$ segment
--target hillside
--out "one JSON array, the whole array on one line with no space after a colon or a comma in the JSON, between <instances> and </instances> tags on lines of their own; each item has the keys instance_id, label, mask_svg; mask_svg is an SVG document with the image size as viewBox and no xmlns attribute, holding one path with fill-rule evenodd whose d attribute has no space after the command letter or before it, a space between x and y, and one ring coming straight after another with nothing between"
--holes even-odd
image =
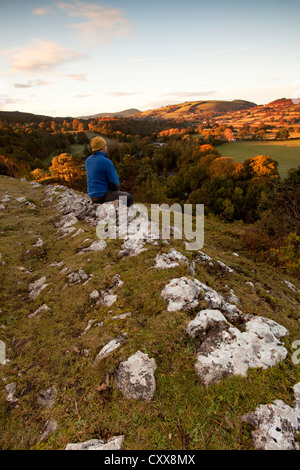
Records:
<instances>
[{"instance_id":1,"label":"hillside","mask_svg":"<svg viewBox=\"0 0 300 470\"><path fill-rule=\"evenodd\" d=\"M114 215L114 204L100 206L96 211L86 195L61 186L44 186L0 175L1 256L0 365L1 388L0 393L0 449L57 450L75 448L117 450L201 450L294 449L299 447L297 428L300 416L299 361L295 343L300 337L299 310L300 293L298 280L251 258L241 242L244 224L224 224L212 217L205 218L205 242L201 251L186 251L182 240L151 240L147 235L148 219L142 214L138 221L133 211L128 213L127 223L131 224L132 234L123 239L99 240L96 234L96 223ZM144 237L136 237L140 226Z\"/></svg>"},{"instance_id":2,"label":"hillside","mask_svg":"<svg viewBox=\"0 0 300 470\"><path fill-rule=\"evenodd\" d=\"M232 112L228 112L225 114L220 114L216 120L216 122L228 125L233 125L237 128L240 128L247 124L253 126L259 126L261 123L267 126L278 127L291 126L295 124L299 126L300 120L300 103L296 104L290 99L279 99L265 105L259 105L247 110L247 109Z\"/></svg>"},{"instance_id":3,"label":"hillside","mask_svg":"<svg viewBox=\"0 0 300 470\"><path fill-rule=\"evenodd\" d=\"M77 119L86 119L84 120L90 119L106 117L129 117L135 115L140 112L138 109L131 108L123 111L112 113L100 113L88 116L82 116Z\"/></svg>"},{"instance_id":4,"label":"hillside","mask_svg":"<svg viewBox=\"0 0 300 470\"><path fill-rule=\"evenodd\" d=\"M23 124L30 123L38 123L46 121L50 121L61 122L65 119L73 119L69 117L55 117L44 115L39 115L31 113L22 112L16 111L0 111L0 120L6 121L10 123L19 123Z\"/></svg>"},{"instance_id":5,"label":"hillside","mask_svg":"<svg viewBox=\"0 0 300 470\"><path fill-rule=\"evenodd\" d=\"M154 109L139 113L139 118L174 119L178 118L187 119L198 118L202 115L216 115L222 113L233 112L239 110L252 108L257 105L254 103L242 100L227 101L217 100L210 100L206 101L198 101L186 102L179 104L166 106L156 109Z\"/></svg>"}]
</instances>

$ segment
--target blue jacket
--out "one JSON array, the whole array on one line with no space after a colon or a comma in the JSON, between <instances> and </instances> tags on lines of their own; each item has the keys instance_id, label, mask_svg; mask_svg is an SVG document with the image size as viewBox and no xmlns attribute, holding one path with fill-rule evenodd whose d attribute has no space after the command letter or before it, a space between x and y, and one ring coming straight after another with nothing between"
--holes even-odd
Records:
<instances>
[{"instance_id":1,"label":"blue jacket","mask_svg":"<svg viewBox=\"0 0 300 470\"><path fill-rule=\"evenodd\" d=\"M91 155L86 159L85 164L87 175L88 195L91 197L100 197L105 195L110 187L110 183L117 184L118 190L120 185L118 176L116 170L112 161L108 159L107 155L101 151L96 151L95 155Z\"/></svg>"}]
</instances>

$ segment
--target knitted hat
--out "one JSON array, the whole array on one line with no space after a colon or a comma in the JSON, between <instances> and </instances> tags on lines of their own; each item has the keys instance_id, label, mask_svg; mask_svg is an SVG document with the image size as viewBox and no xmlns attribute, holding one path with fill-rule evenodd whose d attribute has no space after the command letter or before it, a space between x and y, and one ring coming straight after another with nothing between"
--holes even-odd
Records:
<instances>
[{"instance_id":1,"label":"knitted hat","mask_svg":"<svg viewBox=\"0 0 300 470\"><path fill-rule=\"evenodd\" d=\"M100 136L96 136L91 140L90 144L93 151L101 150L107 145L105 140L101 137Z\"/></svg>"}]
</instances>

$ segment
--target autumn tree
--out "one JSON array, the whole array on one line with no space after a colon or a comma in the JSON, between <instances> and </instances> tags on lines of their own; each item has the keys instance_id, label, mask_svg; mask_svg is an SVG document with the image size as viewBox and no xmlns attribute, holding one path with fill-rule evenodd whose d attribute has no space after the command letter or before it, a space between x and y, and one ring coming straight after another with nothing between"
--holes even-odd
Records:
<instances>
[{"instance_id":1,"label":"autumn tree","mask_svg":"<svg viewBox=\"0 0 300 470\"><path fill-rule=\"evenodd\" d=\"M277 162L268 156L264 155L260 155L258 156L246 159L243 165L245 174L248 179L265 177L272 178L279 178L278 167L278 162Z\"/></svg>"},{"instance_id":2,"label":"autumn tree","mask_svg":"<svg viewBox=\"0 0 300 470\"><path fill-rule=\"evenodd\" d=\"M49 167L50 175L59 179L62 183L72 187L81 188L85 185L86 177L86 173L85 169L84 164L81 159L73 157L72 154L64 153L53 158L51 166Z\"/></svg>"}]
</instances>

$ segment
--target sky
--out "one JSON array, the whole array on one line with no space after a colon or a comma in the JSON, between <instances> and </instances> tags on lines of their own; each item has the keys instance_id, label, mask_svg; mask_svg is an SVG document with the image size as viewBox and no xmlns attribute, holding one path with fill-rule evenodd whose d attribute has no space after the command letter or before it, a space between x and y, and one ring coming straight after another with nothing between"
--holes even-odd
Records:
<instances>
[{"instance_id":1,"label":"sky","mask_svg":"<svg viewBox=\"0 0 300 470\"><path fill-rule=\"evenodd\" d=\"M300 30L299 26L300 0L254 0L250 1L238 0L73 0L0 0L0 110L28 112L56 117L83 116L106 112L116 112L131 108L146 110L187 101L244 99L259 104L266 104L278 98L300 98Z\"/></svg>"}]
</instances>

